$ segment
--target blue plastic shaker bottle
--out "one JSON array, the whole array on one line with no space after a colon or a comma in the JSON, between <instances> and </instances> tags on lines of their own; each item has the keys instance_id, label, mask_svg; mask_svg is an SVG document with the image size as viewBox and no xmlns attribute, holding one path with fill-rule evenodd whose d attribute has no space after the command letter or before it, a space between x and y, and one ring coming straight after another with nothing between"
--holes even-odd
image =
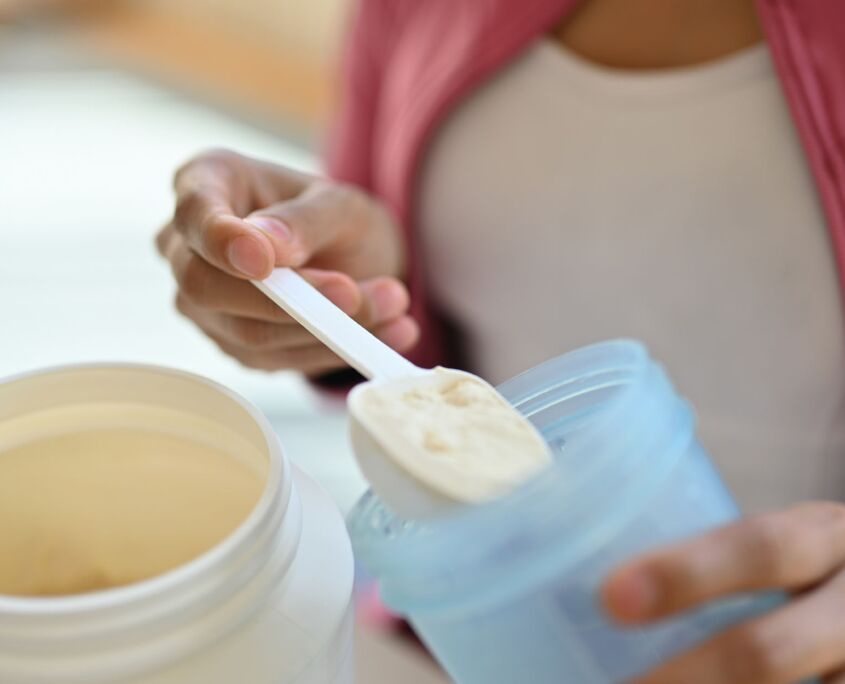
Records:
<instances>
[{"instance_id":1,"label":"blue plastic shaker bottle","mask_svg":"<svg viewBox=\"0 0 845 684\"><path fill-rule=\"evenodd\" d=\"M664 370L650 358L642 345L631 341L613 341L587 347L549 361L501 385L501 393L539 428L555 452L555 466L502 499L427 523L405 522L393 516L371 492L364 496L351 515L349 525L358 558L378 580L387 606L407 617L457 684L606 684L626 680L735 621L769 610L779 599L771 594L734 598L649 628L623 629L611 623L598 606L597 588L608 572L622 561L647 549L690 536L737 518L738 508L695 437L692 411L676 394Z\"/></svg>"}]
</instances>

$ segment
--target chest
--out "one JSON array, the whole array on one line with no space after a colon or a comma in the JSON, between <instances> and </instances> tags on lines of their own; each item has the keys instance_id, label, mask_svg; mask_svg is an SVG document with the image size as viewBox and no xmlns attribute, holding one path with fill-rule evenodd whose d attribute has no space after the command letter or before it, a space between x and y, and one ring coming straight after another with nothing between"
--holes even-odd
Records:
<instances>
[{"instance_id":1,"label":"chest","mask_svg":"<svg viewBox=\"0 0 845 684\"><path fill-rule=\"evenodd\" d=\"M626 335L652 341L658 349L707 354L742 360L743 372L765 376L768 362L755 351L763 346L776 356L804 348L810 356L820 340L840 340L841 315L833 254L812 178L765 48L757 48L725 63L668 76L634 78L584 64L544 42L459 108L436 136L422 171L417 217L429 290L438 304L466 325L491 378L502 379L568 348L606 337ZM815 373L795 372L794 383L810 392L840 364L841 348L831 345L830 368L820 362ZM679 368L697 368L688 358Z\"/></svg>"},{"instance_id":2,"label":"chest","mask_svg":"<svg viewBox=\"0 0 845 684\"><path fill-rule=\"evenodd\" d=\"M654 69L683 67L714 60L743 49L762 40L763 35L753 0L637 0L584 0L549 34L566 48L592 62L621 69Z\"/></svg>"},{"instance_id":3,"label":"chest","mask_svg":"<svg viewBox=\"0 0 845 684\"><path fill-rule=\"evenodd\" d=\"M679 387L697 408L700 433L735 492L753 511L805 498L840 496L845 482L843 411L845 404L845 344L834 254L813 180L767 53L762 46L719 64L669 75L637 76L598 69L544 42L461 105L437 133L421 172L416 221L430 296L459 325L476 371L497 382L560 353L604 338L631 337L644 341L670 370Z\"/></svg>"}]
</instances>

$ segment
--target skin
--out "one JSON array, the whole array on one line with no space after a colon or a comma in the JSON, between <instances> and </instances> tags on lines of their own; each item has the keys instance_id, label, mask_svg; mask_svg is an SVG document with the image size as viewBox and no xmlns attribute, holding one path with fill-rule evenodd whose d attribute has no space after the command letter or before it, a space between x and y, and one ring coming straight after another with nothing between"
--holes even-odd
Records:
<instances>
[{"instance_id":1,"label":"skin","mask_svg":"<svg viewBox=\"0 0 845 684\"><path fill-rule=\"evenodd\" d=\"M620 69L657 69L689 66L721 58L760 42L764 38L752 0L614 0L586 0L553 33L567 48L596 63Z\"/></svg>"},{"instance_id":2,"label":"skin","mask_svg":"<svg viewBox=\"0 0 845 684\"><path fill-rule=\"evenodd\" d=\"M784 606L760 618L733 627L635 680L634 684L789 684L815 676L827 684L845 684L845 505L819 501L742 522L636 559L610 574L602 587L601 598L607 612L623 626L650 624L722 597L755 590L782 590L792 597ZM759 42L763 37L751 0L589 0L554 34L567 48L596 63L622 69L656 69L688 66L723 57Z\"/></svg>"},{"instance_id":3,"label":"skin","mask_svg":"<svg viewBox=\"0 0 845 684\"><path fill-rule=\"evenodd\" d=\"M275 266L293 266L334 303L392 347L404 352L415 344L418 336L417 324L408 316L409 294L400 279L404 268L404 248L396 222L382 205L355 188L326 181L224 150L211 150L189 161L175 173L176 210L170 222L157 234L157 248L170 263L177 284L176 307L226 352L248 367L265 370L293 369L315 375L346 366L343 362L247 281L266 277Z\"/></svg>"},{"instance_id":4,"label":"skin","mask_svg":"<svg viewBox=\"0 0 845 684\"><path fill-rule=\"evenodd\" d=\"M178 285L177 308L244 365L269 370L292 368L315 374L344 364L245 281L266 276L275 264L297 267L327 296L400 352L413 346L419 332L407 314L408 295L402 282L404 248L395 222L383 206L355 189L302 175L287 169L225 151L210 151L185 164L175 175L176 209L173 219L158 235L158 248L170 262ZM630 561L607 577L600 594L607 612L625 627L654 622L720 597L757 589L780 589L792 595L787 604L765 616L734 627L636 680L636 684L788 684L814 675L828 684L845 684L845 505L818 501L742 522ZM623 69L656 69L688 66L726 56L761 41L762 33L751 0L587 0L553 34L566 47L594 62Z\"/></svg>"},{"instance_id":5,"label":"skin","mask_svg":"<svg viewBox=\"0 0 845 684\"><path fill-rule=\"evenodd\" d=\"M814 501L784 511L746 520L634 560L611 574L603 586L602 599L607 611L623 625L648 624L724 596L749 591L779 589L791 593L792 598L782 607L746 623L737 625L636 680L633 684L789 684L817 676L825 683L845 684L845 505Z\"/></svg>"},{"instance_id":6,"label":"skin","mask_svg":"<svg viewBox=\"0 0 845 684\"><path fill-rule=\"evenodd\" d=\"M230 355L249 367L267 370L296 369L313 375L345 366L342 362L244 280L266 277L274 266L295 266L328 297L398 351L408 351L420 334L414 321L407 316L408 294L402 282L404 249L396 222L378 201L353 188L318 179L225 150L211 150L187 162L175 175L176 207L173 218L157 237L158 250L171 264L178 288L176 307ZM722 57L761 40L761 31L751 0L586 0L554 33L559 41L586 58L612 67L633 69L679 67Z\"/></svg>"}]
</instances>

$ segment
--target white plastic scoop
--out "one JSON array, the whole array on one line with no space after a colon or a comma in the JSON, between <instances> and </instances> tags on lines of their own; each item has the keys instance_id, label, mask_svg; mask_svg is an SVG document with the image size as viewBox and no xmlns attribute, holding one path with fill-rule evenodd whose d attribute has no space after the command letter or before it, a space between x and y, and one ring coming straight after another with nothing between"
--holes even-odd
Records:
<instances>
[{"instance_id":1,"label":"white plastic scoop","mask_svg":"<svg viewBox=\"0 0 845 684\"><path fill-rule=\"evenodd\" d=\"M407 519L424 519L441 515L459 506L489 499L512 488L551 462L550 451L538 431L486 382L472 374L456 370L439 368L428 370L417 367L358 324L293 270L279 267L264 281L252 281L260 290L370 381L354 387L348 398L351 440L358 464L375 492L395 513Z\"/></svg>"}]
</instances>

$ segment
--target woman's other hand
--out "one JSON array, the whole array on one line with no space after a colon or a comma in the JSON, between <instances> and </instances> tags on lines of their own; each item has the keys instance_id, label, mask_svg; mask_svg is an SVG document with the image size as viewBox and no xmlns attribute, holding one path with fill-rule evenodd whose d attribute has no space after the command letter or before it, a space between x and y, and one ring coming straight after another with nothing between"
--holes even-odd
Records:
<instances>
[{"instance_id":1,"label":"woman's other hand","mask_svg":"<svg viewBox=\"0 0 845 684\"><path fill-rule=\"evenodd\" d=\"M604 584L602 598L608 612L620 622L630 625L652 622L695 607L710 600L742 592L779 589L793 593L787 604L761 617L733 627L635 681L641 684L790 684L814 676L830 683L845 684L845 505L834 503L809 503L781 512L749 519L632 561L612 574Z\"/></svg>"},{"instance_id":2,"label":"woman's other hand","mask_svg":"<svg viewBox=\"0 0 845 684\"><path fill-rule=\"evenodd\" d=\"M413 346L418 336L417 325L407 314L410 298L402 281L404 247L398 227L385 207L354 187L330 182L221 149L203 153L182 166L175 175L176 206L173 218L157 235L158 250L170 263L178 288L175 306L225 351L246 366L265 370L296 369L313 375L343 367L345 363L255 288L248 280L267 277L275 266L292 266L333 302L393 348L403 352Z\"/></svg>"}]
</instances>

